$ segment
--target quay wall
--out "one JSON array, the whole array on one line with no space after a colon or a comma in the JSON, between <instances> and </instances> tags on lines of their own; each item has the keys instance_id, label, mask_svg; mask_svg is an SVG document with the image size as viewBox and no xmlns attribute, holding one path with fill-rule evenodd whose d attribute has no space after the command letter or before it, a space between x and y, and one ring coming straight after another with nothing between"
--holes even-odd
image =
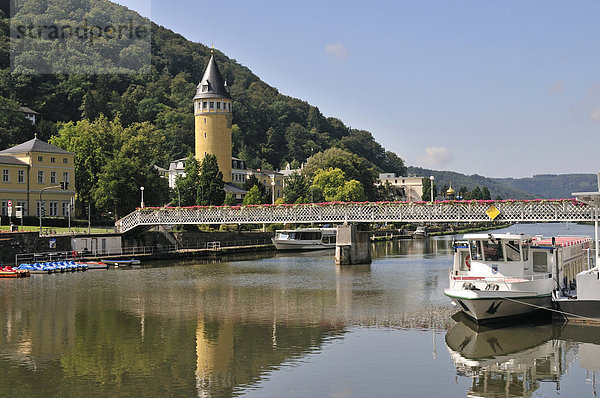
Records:
<instances>
[{"instance_id":1,"label":"quay wall","mask_svg":"<svg viewBox=\"0 0 600 398\"><path fill-rule=\"evenodd\" d=\"M71 251L71 236L67 235L62 235L44 236L40 237L38 232L9 232L4 233L0 233L0 261L5 265L14 265L15 259L15 255L19 254L40 253L44 253L56 251Z\"/></svg>"},{"instance_id":2,"label":"quay wall","mask_svg":"<svg viewBox=\"0 0 600 398\"><path fill-rule=\"evenodd\" d=\"M176 232L172 234L179 246L186 247L197 247L207 242L214 242L231 243L245 241L261 241L268 242L273 235L271 232L262 232L246 231L242 232L232 231L191 232L190 232ZM123 234L122 241L123 248L131 247L152 246L167 246L173 244L164 234L158 231L146 231L140 234L129 236Z\"/></svg>"}]
</instances>

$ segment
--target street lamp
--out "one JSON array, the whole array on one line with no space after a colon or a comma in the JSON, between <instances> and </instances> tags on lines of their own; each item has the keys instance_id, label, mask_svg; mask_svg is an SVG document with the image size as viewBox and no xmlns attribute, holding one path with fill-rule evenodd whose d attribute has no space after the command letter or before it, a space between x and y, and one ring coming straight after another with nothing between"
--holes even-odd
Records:
<instances>
[{"instance_id":1,"label":"street lamp","mask_svg":"<svg viewBox=\"0 0 600 398\"><path fill-rule=\"evenodd\" d=\"M142 186L140 187L141 195L141 206L139 207L144 208L144 187Z\"/></svg>"},{"instance_id":2,"label":"street lamp","mask_svg":"<svg viewBox=\"0 0 600 398\"><path fill-rule=\"evenodd\" d=\"M430 181L431 181L430 185L431 201L433 204L434 198L434 176L430 176Z\"/></svg>"},{"instance_id":3,"label":"street lamp","mask_svg":"<svg viewBox=\"0 0 600 398\"><path fill-rule=\"evenodd\" d=\"M273 175L273 179L271 183L272 187L272 204L275 204L275 187L276 183L275 179L275 175Z\"/></svg>"}]
</instances>

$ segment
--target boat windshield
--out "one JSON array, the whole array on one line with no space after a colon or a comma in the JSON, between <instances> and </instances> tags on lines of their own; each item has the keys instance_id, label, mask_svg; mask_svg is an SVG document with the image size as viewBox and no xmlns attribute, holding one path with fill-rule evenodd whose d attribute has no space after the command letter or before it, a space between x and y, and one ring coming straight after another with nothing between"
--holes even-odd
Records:
<instances>
[{"instance_id":1,"label":"boat windshield","mask_svg":"<svg viewBox=\"0 0 600 398\"><path fill-rule=\"evenodd\" d=\"M484 259L486 261L504 261L504 257L502 247L502 241L482 241L483 245Z\"/></svg>"},{"instance_id":2,"label":"boat windshield","mask_svg":"<svg viewBox=\"0 0 600 398\"><path fill-rule=\"evenodd\" d=\"M506 256L506 260L510 262L511 261L521 261L520 248L519 241L514 241L510 240L505 242Z\"/></svg>"},{"instance_id":3,"label":"boat windshield","mask_svg":"<svg viewBox=\"0 0 600 398\"><path fill-rule=\"evenodd\" d=\"M481 260L483 259L480 242L476 240L471 240L469 242L471 253L471 258L474 260Z\"/></svg>"}]
</instances>

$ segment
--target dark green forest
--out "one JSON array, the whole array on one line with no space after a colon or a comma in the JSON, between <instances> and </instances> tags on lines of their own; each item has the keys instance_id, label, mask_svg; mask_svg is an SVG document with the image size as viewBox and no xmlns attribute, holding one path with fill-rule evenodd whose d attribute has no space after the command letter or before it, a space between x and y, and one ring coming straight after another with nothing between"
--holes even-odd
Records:
<instances>
[{"instance_id":1,"label":"dark green forest","mask_svg":"<svg viewBox=\"0 0 600 398\"><path fill-rule=\"evenodd\" d=\"M41 1L19 1L12 23L26 24L33 20L39 22L39 4L43 3L44 19L74 25L87 18L107 24L129 18L151 26L151 65L135 73L120 73L110 54L93 65L80 65L81 73L36 74L21 66L11 73L10 62L10 18L4 11L0 17L0 106L3 115L0 128L0 149L25 141L37 131L38 137L74 150L64 139L51 140L52 136L60 135L66 123L84 121L93 123L102 116L104 124L118 121L119 128L135 130L143 124L144 134L158 134L160 138L153 139L160 148L153 148L151 156L138 155L163 167L168 166L169 160L185 157L194 149L194 124L192 99L211 54L211 49L201 43L194 43L163 27L152 23L126 8L104 0L99 1L79 0ZM324 116L318 109L304 101L284 95L264 82L246 67L215 49L214 56L234 98L233 117L233 155L246 160L249 167L273 169L283 168L289 161L294 167L304 162L311 156L332 147L344 149L367 161L372 170L405 174L403 160L376 142L370 132L348 128L340 119ZM112 43L98 40L93 47L67 41L61 54L63 64L76 65L90 52L104 51ZM40 113L43 121L34 128L14 120L14 114L5 110L24 105ZM39 46L21 47L18 60L30 60ZM109 146L100 150L112 158L116 149L111 142L97 141L96 145ZM50 53L47 58L36 56L36 65L51 67L53 60ZM134 54L144 50L133 45L126 49L128 54ZM81 193L89 200L95 200L92 191ZM73 134L73 125L68 123L69 135ZM97 174L102 173L100 164Z\"/></svg>"}]
</instances>

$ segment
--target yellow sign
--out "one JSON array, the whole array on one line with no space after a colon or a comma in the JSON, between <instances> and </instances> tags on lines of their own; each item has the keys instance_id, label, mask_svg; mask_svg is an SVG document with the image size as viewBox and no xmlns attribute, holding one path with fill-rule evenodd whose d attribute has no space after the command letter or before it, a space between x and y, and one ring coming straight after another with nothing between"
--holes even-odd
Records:
<instances>
[{"instance_id":1,"label":"yellow sign","mask_svg":"<svg viewBox=\"0 0 600 398\"><path fill-rule=\"evenodd\" d=\"M491 205L486 212L486 214L491 218L489 219L494 220L500 213L500 211L493 205Z\"/></svg>"}]
</instances>

